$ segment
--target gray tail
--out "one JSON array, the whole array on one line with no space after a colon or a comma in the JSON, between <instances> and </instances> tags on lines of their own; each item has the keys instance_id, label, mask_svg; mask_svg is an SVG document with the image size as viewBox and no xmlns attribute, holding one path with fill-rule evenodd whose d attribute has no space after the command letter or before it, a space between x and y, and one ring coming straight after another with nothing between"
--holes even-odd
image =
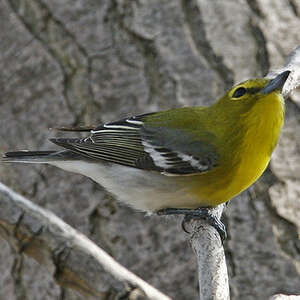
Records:
<instances>
[{"instance_id":1,"label":"gray tail","mask_svg":"<svg viewBox=\"0 0 300 300\"><path fill-rule=\"evenodd\" d=\"M19 151L9 152L5 153L0 162L10 162L31 163L47 163L55 161L64 160L70 160L79 159L79 155L68 150L58 151L29 151L25 150L23 151Z\"/></svg>"}]
</instances>

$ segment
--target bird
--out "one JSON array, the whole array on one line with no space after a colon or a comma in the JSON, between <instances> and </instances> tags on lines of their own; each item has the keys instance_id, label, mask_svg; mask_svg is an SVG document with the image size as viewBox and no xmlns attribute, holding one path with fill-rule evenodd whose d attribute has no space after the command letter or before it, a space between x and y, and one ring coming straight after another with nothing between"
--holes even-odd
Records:
<instances>
[{"instance_id":1,"label":"bird","mask_svg":"<svg viewBox=\"0 0 300 300\"><path fill-rule=\"evenodd\" d=\"M222 239L227 235L223 223L209 213L210 209L230 200L254 183L262 174L268 165L272 153L278 141L284 120L284 101L281 91L291 71L284 71L272 79L263 78L249 79L234 86L212 105L208 106L183 107L138 115L92 127L66 128L57 128L64 131L83 131L89 133L83 138L51 138L50 141L62 148L58 150L48 151L18 151L8 152L3 155L2 162L39 163L46 163L68 171L85 175L101 185L117 199L137 210L163 215L172 214L183 214L186 220L193 218L204 218L218 230Z\"/></svg>"}]
</instances>

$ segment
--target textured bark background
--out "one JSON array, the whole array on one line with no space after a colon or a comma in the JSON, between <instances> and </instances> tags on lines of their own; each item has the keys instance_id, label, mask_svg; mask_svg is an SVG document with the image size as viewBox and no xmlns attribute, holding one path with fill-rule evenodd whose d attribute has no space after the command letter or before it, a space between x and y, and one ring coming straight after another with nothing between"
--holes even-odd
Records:
<instances>
[{"instance_id":1,"label":"textured bark background","mask_svg":"<svg viewBox=\"0 0 300 300\"><path fill-rule=\"evenodd\" d=\"M61 125L96 124L134 114L187 105L208 105L234 83L252 77L265 75L270 67L281 66L286 55L300 43L300 2L296 0L230 0L226 1L182 0L50 0L1 0L0 5L0 151L19 149L54 149L47 139L52 134L47 128ZM150 283L175 299L197 299L198 293L195 258L177 219L169 218L149 217L118 204L97 185L88 179L47 166L0 165L0 181L42 206L47 208L90 237L121 263ZM300 95L296 91L287 102L286 124L269 169L253 187L231 202L225 215L229 238L225 245L229 270L232 299L266 299L275 293L300 294L300 246L298 235L300 224L300 135ZM0 299L83 299L80 295L70 290L60 288L49 274L34 261L12 250L6 241L0 239Z\"/></svg>"}]
</instances>

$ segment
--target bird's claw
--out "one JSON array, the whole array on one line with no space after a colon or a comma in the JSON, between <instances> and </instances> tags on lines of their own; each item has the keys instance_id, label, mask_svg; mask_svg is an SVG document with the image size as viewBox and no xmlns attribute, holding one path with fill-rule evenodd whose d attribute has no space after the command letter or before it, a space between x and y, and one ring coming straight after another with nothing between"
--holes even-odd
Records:
<instances>
[{"instance_id":1,"label":"bird's claw","mask_svg":"<svg viewBox=\"0 0 300 300\"><path fill-rule=\"evenodd\" d=\"M211 209L206 207L202 208L194 209L189 209L171 208L167 208L157 211L157 214L160 215L182 214L184 215L184 217L181 224L182 229L187 233L191 233L186 229L186 223L187 223L193 219L200 219L205 220L212 226L216 229L220 236L222 242L222 244L227 237L227 235L225 225L215 216L211 213Z\"/></svg>"}]
</instances>

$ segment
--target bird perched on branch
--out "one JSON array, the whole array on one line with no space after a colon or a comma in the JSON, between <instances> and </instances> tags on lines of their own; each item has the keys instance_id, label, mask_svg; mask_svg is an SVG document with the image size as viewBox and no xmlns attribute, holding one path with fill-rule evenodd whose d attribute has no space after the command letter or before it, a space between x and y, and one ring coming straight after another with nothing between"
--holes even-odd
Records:
<instances>
[{"instance_id":1,"label":"bird perched on branch","mask_svg":"<svg viewBox=\"0 0 300 300\"><path fill-rule=\"evenodd\" d=\"M9 152L4 155L2 162L45 163L89 177L104 187L118 199L139 210L164 214L185 214L186 218L195 217L206 218L224 237L225 231L223 224L209 214L209 209L229 200L243 191L258 179L266 168L279 137L284 117L284 100L280 92L290 73L286 70L272 79L252 79L236 85L215 103L208 107L187 107L140 115L94 127L86 138L55 138L49 140L64 149L56 151L25 151ZM74 131L88 131L80 128Z\"/></svg>"}]
</instances>

